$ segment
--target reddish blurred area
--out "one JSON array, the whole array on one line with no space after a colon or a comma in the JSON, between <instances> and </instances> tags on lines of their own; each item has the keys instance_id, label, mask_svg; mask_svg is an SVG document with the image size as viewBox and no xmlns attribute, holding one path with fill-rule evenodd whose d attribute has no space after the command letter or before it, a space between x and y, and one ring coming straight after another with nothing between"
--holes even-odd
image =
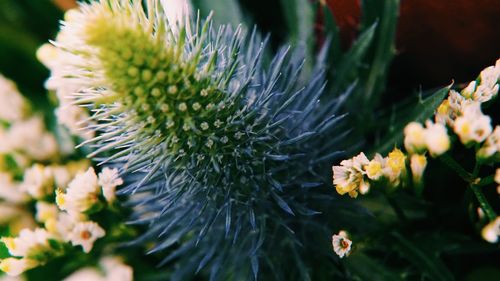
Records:
<instances>
[{"instance_id":1,"label":"reddish blurred area","mask_svg":"<svg viewBox=\"0 0 500 281\"><path fill-rule=\"evenodd\" d=\"M449 84L453 79L457 82L464 82L474 79L481 69L494 63L500 56L500 0L456 0L452 1L440 0L401 0L400 15L397 30L397 55L390 69L390 87L397 88L413 89L420 86L427 88ZM340 26L342 42L347 46L355 37L360 18L360 0L326 0Z\"/></svg>"},{"instance_id":2,"label":"reddish blurred area","mask_svg":"<svg viewBox=\"0 0 500 281\"><path fill-rule=\"evenodd\" d=\"M75 0L52 0L60 9L65 11L66 10L76 7L77 5Z\"/></svg>"}]
</instances>

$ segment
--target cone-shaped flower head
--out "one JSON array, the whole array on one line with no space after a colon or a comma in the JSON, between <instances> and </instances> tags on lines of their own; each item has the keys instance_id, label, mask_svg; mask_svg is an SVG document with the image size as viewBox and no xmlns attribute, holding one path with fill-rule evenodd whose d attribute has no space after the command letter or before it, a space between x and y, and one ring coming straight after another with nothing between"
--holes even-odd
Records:
<instances>
[{"instance_id":1,"label":"cone-shaped flower head","mask_svg":"<svg viewBox=\"0 0 500 281\"><path fill-rule=\"evenodd\" d=\"M164 262L176 260L182 264L172 278L176 280L207 267L211 278L227 277L245 279L258 274L260 256L272 264L296 256L300 238L290 230L291 223L300 223L304 215L315 214L302 203L309 198L310 188L322 185L328 177L328 165L338 153L335 148L341 134L334 129L340 118L334 115L339 105L338 101L318 102L325 82L322 69L316 70L311 81L304 81L302 73L303 57L299 52L291 54L283 47L269 63L264 63L265 44L255 32L247 35L240 29L233 30L225 26L214 28L210 20L171 25L166 20L158 1L145 1L103 0L81 5L80 10L69 13L54 44L68 55L65 70L50 78L55 82L80 85L74 96L75 103L89 108L93 113L90 123L99 135L87 142L97 147L91 156L107 156L98 158L103 162L121 163L125 183L120 192L126 194L147 193L138 199L132 196L131 203L138 206L133 216L140 223L149 224L149 230L135 242L154 241L157 245L151 252L158 252L173 247L177 248ZM274 250L292 254L288 257L276 257L268 254ZM308 273L300 266L301 278Z\"/></svg>"}]
</instances>

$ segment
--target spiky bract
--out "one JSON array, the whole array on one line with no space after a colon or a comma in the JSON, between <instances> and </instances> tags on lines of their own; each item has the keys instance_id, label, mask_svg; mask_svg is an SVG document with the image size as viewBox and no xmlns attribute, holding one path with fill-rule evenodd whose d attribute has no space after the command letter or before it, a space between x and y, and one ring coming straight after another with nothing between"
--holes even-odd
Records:
<instances>
[{"instance_id":1,"label":"spiky bract","mask_svg":"<svg viewBox=\"0 0 500 281\"><path fill-rule=\"evenodd\" d=\"M276 275L288 278L299 270L302 281L308 274L299 254L301 239L290 229L306 221L305 217L316 213L302 204L310 198L310 188L322 185L327 166L338 153L335 148L341 134L334 128L341 118L334 115L340 103L336 101L321 104L319 100L325 83L322 70L318 68L306 84L302 78L303 56L298 52L291 53L284 47L267 65L264 58L265 44L255 32L247 35L239 28L233 31L229 26L214 28L210 20L182 25L168 24L157 1L148 1L148 5L141 5L142 1L103 0L83 5L79 12L72 12L64 24L55 45L76 57L74 61L68 61L68 75L52 78L82 85L79 92L75 93L75 103L89 107L94 113L92 118L100 135L89 142L97 148L91 156L109 155L101 161L123 163L122 173L128 178L128 186L120 190L124 194L146 194L131 197L135 222L149 225L148 231L134 243L154 241L151 253L171 249L163 263L179 262L172 280L178 280L204 268L212 279L241 280L257 276L260 264ZM299 265L295 269L281 268L280 263L291 258Z\"/></svg>"}]
</instances>

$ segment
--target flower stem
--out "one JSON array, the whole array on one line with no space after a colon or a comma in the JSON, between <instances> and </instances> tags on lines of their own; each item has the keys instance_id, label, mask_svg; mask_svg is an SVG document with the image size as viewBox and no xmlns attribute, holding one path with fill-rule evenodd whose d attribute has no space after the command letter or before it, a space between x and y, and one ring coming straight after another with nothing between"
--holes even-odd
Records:
<instances>
[{"instance_id":1,"label":"flower stem","mask_svg":"<svg viewBox=\"0 0 500 281\"><path fill-rule=\"evenodd\" d=\"M495 220L496 216L496 214L494 210L489 203L484 195L484 194L481 189L481 184L483 180L481 180L477 177L479 173L481 164L478 162L476 162L473 173L472 174L472 180L470 183L470 187L473 191L481 207L490 221L491 221Z\"/></svg>"},{"instance_id":2,"label":"flower stem","mask_svg":"<svg viewBox=\"0 0 500 281\"><path fill-rule=\"evenodd\" d=\"M481 189L481 187L489 183L491 180L490 178L480 179L478 176L480 169L481 164L477 161L475 165L472 173L467 172L462 166L446 153L440 157L440 160L457 173L462 179L468 183L478 201L480 206L483 210L490 221L494 221L497 215L494 210L487 200L484 194Z\"/></svg>"},{"instance_id":3,"label":"flower stem","mask_svg":"<svg viewBox=\"0 0 500 281\"><path fill-rule=\"evenodd\" d=\"M494 221L497 216L495 212L489 203L486 199L479 185L471 184L471 188L475 195L478 201L480 206L483 210L490 221Z\"/></svg>"},{"instance_id":4,"label":"flower stem","mask_svg":"<svg viewBox=\"0 0 500 281\"><path fill-rule=\"evenodd\" d=\"M473 175L465 170L465 169L448 154L443 154L439 159L455 172L465 181L469 183L473 181L474 179Z\"/></svg>"}]
</instances>

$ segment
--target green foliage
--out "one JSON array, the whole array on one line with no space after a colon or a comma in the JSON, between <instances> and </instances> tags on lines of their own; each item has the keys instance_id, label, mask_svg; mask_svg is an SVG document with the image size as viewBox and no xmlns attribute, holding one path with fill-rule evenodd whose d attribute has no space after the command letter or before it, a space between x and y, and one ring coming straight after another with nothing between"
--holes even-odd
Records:
<instances>
[{"instance_id":1,"label":"green foliage","mask_svg":"<svg viewBox=\"0 0 500 281\"><path fill-rule=\"evenodd\" d=\"M379 139L374 143L374 147L370 149L370 154L377 152L382 153L386 153L393 149L396 146L400 145L403 139L403 131L405 126L409 123L413 121L424 123L428 119L432 117L437 108L448 94L451 86L448 86L438 90L424 99L422 98L423 94L420 94L416 102L415 98L411 98L400 105L395 107L392 112L387 114L385 122L380 123L384 125L384 128L381 128L383 137Z\"/></svg>"},{"instance_id":2,"label":"green foliage","mask_svg":"<svg viewBox=\"0 0 500 281\"><path fill-rule=\"evenodd\" d=\"M195 11L199 10L202 18L206 18L212 11L214 14L214 22L218 24L231 24L234 28L245 22L245 17L239 4L238 0L212 0L208 1L204 0L191 0L194 10Z\"/></svg>"}]
</instances>

